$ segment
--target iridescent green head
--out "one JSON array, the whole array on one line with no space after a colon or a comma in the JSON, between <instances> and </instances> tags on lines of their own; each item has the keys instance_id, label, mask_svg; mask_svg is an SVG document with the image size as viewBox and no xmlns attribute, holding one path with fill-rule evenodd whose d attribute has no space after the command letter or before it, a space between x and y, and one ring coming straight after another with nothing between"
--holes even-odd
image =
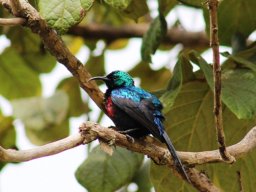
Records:
<instances>
[{"instance_id":1,"label":"iridescent green head","mask_svg":"<svg viewBox=\"0 0 256 192\"><path fill-rule=\"evenodd\" d=\"M132 78L128 73L121 71L114 71L104 77L94 77L90 79L89 80L89 81L94 80L102 80L106 83L107 87L112 89L113 88L123 87L128 86L134 86L134 82Z\"/></svg>"}]
</instances>

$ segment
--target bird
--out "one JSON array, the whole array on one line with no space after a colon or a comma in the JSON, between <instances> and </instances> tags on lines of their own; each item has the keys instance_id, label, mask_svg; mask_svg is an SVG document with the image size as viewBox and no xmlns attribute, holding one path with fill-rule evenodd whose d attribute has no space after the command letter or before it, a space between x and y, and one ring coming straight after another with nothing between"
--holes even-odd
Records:
<instances>
[{"instance_id":1,"label":"bird","mask_svg":"<svg viewBox=\"0 0 256 192\"><path fill-rule=\"evenodd\" d=\"M133 138L140 138L151 134L156 138L162 142L165 143L174 161L175 166L178 172L190 183L191 182L180 159L177 154L175 149L168 135L165 130L163 123L165 119L161 111L163 107L159 99L154 95L148 92L141 88L135 86L133 78L126 72L117 70L112 72L105 76L99 76L90 78L89 81L95 80L99 80L103 81L107 85L107 89L104 95L104 104L107 115L111 118L119 132L127 135Z\"/></svg>"}]
</instances>

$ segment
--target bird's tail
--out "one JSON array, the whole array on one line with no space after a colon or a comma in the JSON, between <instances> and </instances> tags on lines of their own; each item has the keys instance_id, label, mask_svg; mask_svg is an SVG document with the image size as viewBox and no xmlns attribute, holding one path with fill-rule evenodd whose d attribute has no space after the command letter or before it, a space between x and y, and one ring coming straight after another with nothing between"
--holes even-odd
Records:
<instances>
[{"instance_id":1,"label":"bird's tail","mask_svg":"<svg viewBox=\"0 0 256 192\"><path fill-rule=\"evenodd\" d=\"M165 131L164 131L162 135L166 144L168 149L170 152L172 156L176 167L179 173L180 173L190 184L191 182L188 176L182 163L181 162L180 158L179 158L173 145L169 137Z\"/></svg>"}]
</instances>

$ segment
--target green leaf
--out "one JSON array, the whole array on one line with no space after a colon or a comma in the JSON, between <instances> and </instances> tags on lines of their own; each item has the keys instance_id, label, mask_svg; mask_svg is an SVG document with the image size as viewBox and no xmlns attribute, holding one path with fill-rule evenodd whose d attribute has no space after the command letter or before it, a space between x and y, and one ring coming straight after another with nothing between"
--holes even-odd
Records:
<instances>
[{"instance_id":1,"label":"green leaf","mask_svg":"<svg viewBox=\"0 0 256 192\"><path fill-rule=\"evenodd\" d=\"M160 14L157 18L155 18L153 22L151 24L149 29L143 37L143 40L141 50L141 56L143 61L147 62L151 62L151 55L154 54L161 42L165 36L167 31L167 24L165 19L163 15Z\"/></svg>"},{"instance_id":2,"label":"green leaf","mask_svg":"<svg viewBox=\"0 0 256 192\"><path fill-rule=\"evenodd\" d=\"M224 63L223 62L222 68L241 68L246 67L250 69L255 72L256 70L256 47L255 45L251 47L235 54L231 55L229 54L225 56L228 58Z\"/></svg>"},{"instance_id":3,"label":"green leaf","mask_svg":"<svg viewBox=\"0 0 256 192\"><path fill-rule=\"evenodd\" d=\"M136 23L138 19L148 13L149 11L146 0L132 0L127 8L122 11L121 13L125 16L130 18L136 21Z\"/></svg>"},{"instance_id":4,"label":"green leaf","mask_svg":"<svg viewBox=\"0 0 256 192\"><path fill-rule=\"evenodd\" d=\"M251 70L247 69L233 69L228 70L226 69L222 74L222 100L238 118L242 119L251 118L255 117L256 111L256 100L254 99L256 94L256 73ZM211 66L206 63L206 61L197 54L195 52L191 52L190 56L194 62L198 64L204 73L208 83L213 90L213 80Z\"/></svg>"},{"instance_id":5,"label":"green leaf","mask_svg":"<svg viewBox=\"0 0 256 192\"><path fill-rule=\"evenodd\" d=\"M256 17L254 17L254 16L256 9L256 1L254 0L246 0L248 1L240 0L225 0L220 2L220 4L218 8L218 25L219 33L218 31L220 42L223 45L231 46L232 38L238 34L242 35L245 39L246 38L256 29ZM208 10L205 10L204 15L208 30L209 28L209 15ZM243 10L245 11L240 11Z\"/></svg>"},{"instance_id":6,"label":"green leaf","mask_svg":"<svg viewBox=\"0 0 256 192\"><path fill-rule=\"evenodd\" d=\"M37 74L27 66L23 59L17 53L14 49L8 48L0 55L0 82L5 82L0 84L0 94L9 99L12 99L31 96L38 95L41 93L41 86L39 78Z\"/></svg>"},{"instance_id":7,"label":"green leaf","mask_svg":"<svg viewBox=\"0 0 256 192\"><path fill-rule=\"evenodd\" d=\"M155 71L151 69L148 63L141 61L131 70L128 73L134 77L138 77L141 79L141 83L140 86L145 89L150 91L154 91L160 89L162 89L166 87L171 76L171 74L170 70L164 67L160 69ZM143 72L143 73L140 72L144 71Z\"/></svg>"},{"instance_id":8,"label":"green leaf","mask_svg":"<svg viewBox=\"0 0 256 192\"><path fill-rule=\"evenodd\" d=\"M150 162L148 159L140 168L135 174L134 179L133 177L133 182L137 184L138 186L138 191L145 192L151 192L152 186L150 179Z\"/></svg>"},{"instance_id":9,"label":"green leaf","mask_svg":"<svg viewBox=\"0 0 256 192\"><path fill-rule=\"evenodd\" d=\"M101 55L95 56L91 54L85 66L88 71L90 71L91 75L94 76L100 76L105 75L105 70L104 66L105 62L105 55L103 52Z\"/></svg>"},{"instance_id":10,"label":"green leaf","mask_svg":"<svg viewBox=\"0 0 256 192\"><path fill-rule=\"evenodd\" d=\"M85 104L82 99L81 97L81 93L79 85L76 79L72 77L64 79L63 79L57 87L57 89L64 91L69 97L69 115L72 116L79 116L82 114L89 112L89 108L88 104Z\"/></svg>"},{"instance_id":11,"label":"green leaf","mask_svg":"<svg viewBox=\"0 0 256 192\"><path fill-rule=\"evenodd\" d=\"M195 78L193 73L192 70L192 66L188 60L185 56L181 54L178 61L175 66L174 70L173 75L169 84L166 91L164 92L160 98L161 102L163 103L164 107L163 113L167 113L170 109L174 102L177 96L181 89L183 83Z\"/></svg>"},{"instance_id":12,"label":"green leaf","mask_svg":"<svg viewBox=\"0 0 256 192\"><path fill-rule=\"evenodd\" d=\"M136 21L142 16L146 14L149 11L146 0L139 0L141 1L135 0L104 0L104 2L105 2L116 10L123 15L132 19Z\"/></svg>"},{"instance_id":13,"label":"green leaf","mask_svg":"<svg viewBox=\"0 0 256 192\"><path fill-rule=\"evenodd\" d=\"M243 119L248 119L255 117L256 113L256 102L255 98L256 92L256 72L246 69L240 69L238 70L229 71L225 72L222 76L223 84L222 88L223 90L222 98L223 96L223 101L230 109L230 110L236 114L238 118Z\"/></svg>"},{"instance_id":14,"label":"green leaf","mask_svg":"<svg viewBox=\"0 0 256 192\"><path fill-rule=\"evenodd\" d=\"M198 67L202 70L207 81L212 90L213 90L214 86L213 77L213 72L212 65L208 64L197 52L193 51L192 50L189 54L189 57L191 61L198 65Z\"/></svg>"},{"instance_id":15,"label":"green leaf","mask_svg":"<svg viewBox=\"0 0 256 192\"><path fill-rule=\"evenodd\" d=\"M25 125L25 126L35 130L41 130L52 124L60 124L65 118L67 114L69 104L68 101L68 97L66 93L62 91L58 91L52 96L48 98L36 97L27 98L23 99L13 100L12 103L13 108L14 112L14 116L21 119Z\"/></svg>"},{"instance_id":16,"label":"green leaf","mask_svg":"<svg viewBox=\"0 0 256 192\"><path fill-rule=\"evenodd\" d=\"M120 10L124 10L128 7L132 0L120 0L122 1L118 0L104 0L105 2L114 8Z\"/></svg>"},{"instance_id":17,"label":"green leaf","mask_svg":"<svg viewBox=\"0 0 256 192\"><path fill-rule=\"evenodd\" d=\"M171 10L172 10L177 3L177 1L175 0L158 0L159 8L159 9L163 15L167 15L170 11Z\"/></svg>"},{"instance_id":18,"label":"green leaf","mask_svg":"<svg viewBox=\"0 0 256 192\"><path fill-rule=\"evenodd\" d=\"M16 51L21 57L24 61L25 64L36 72L41 73L47 73L49 72L55 67L56 63L56 59L45 50L42 42L38 35L37 35L33 33L28 29L22 28L12 28L9 32L8 30L7 36L11 41L11 49L15 49Z\"/></svg>"},{"instance_id":19,"label":"green leaf","mask_svg":"<svg viewBox=\"0 0 256 192\"><path fill-rule=\"evenodd\" d=\"M68 135L68 120L66 120L69 105L67 93L60 91L48 98L35 97L23 99L15 100L12 103L14 114L16 117L21 119L24 124L26 128L26 132L30 140L35 144L44 144L64 137Z\"/></svg>"},{"instance_id":20,"label":"green leaf","mask_svg":"<svg viewBox=\"0 0 256 192\"><path fill-rule=\"evenodd\" d=\"M51 0L53 1L45 0L39 0L39 7L40 13L45 20L46 18L46 20L49 25L57 30L62 33L66 32L70 27L76 24L81 21L93 4L94 0Z\"/></svg>"},{"instance_id":21,"label":"green leaf","mask_svg":"<svg viewBox=\"0 0 256 192\"><path fill-rule=\"evenodd\" d=\"M120 9L119 11L111 6L107 4L102 1L95 1L93 6L87 15L87 19L82 21L86 23L98 23L115 26L122 26L125 24L131 23L132 22L128 19L127 19L120 14ZM88 40L85 41L88 42ZM91 39L90 41L92 41Z\"/></svg>"},{"instance_id":22,"label":"green leaf","mask_svg":"<svg viewBox=\"0 0 256 192\"><path fill-rule=\"evenodd\" d=\"M0 145L1 147L9 149L10 148L16 148L16 133L13 124L13 118L9 116L8 117L2 116L1 111L0 114ZM0 162L0 170L7 164L4 162Z\"/></svg>"},{"instance_id":23,"label":"green leaf","mask_svg":"<svg viewBox=\"0 0 256 192\"><path fill-rule=\"evenodd\" d=\"M94 148L87 159L80 165L75 174L78 181L81 185L85 187L88 191L93 192L112 192L118 189L124 185L130 183L134 175L142 163L143 157L142 155L134 152L129 151L123 148L116 147L112 156L110 156L102 151L99 146Z\"/></svg>"},{"instance_id":24,"label":"green leaf","mask_svg":"<svg viewBox=\"0 0 256 192\"><path fill-rule=\"evenodd\" d=\"M29 127L25 127L25 131L27 136L31 143L32 143L35 145L44 145L48 143L53 142L66 137L69 135L69 119L64 119L63 121L58 124L53 124L49 125L43 129L37 130Z\"/></svg>"}]
</instances>

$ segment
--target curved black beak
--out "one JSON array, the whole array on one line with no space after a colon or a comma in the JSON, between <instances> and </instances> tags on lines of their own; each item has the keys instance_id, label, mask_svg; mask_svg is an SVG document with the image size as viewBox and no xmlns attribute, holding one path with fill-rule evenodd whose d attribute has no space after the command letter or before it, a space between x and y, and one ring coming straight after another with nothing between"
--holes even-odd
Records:
<instances>
[{"instance_id":1,"label":"curved black beak","mask_svg":"<svg viewBox=\"0 0 256 192\"><path fill-rule=\"evenodd\" d=\"M101 80L105 82L110 81L111 80L106 77L102 76L96 76L98 77L93 77L88 80L88 82L94 80Z\"/></svg>"}]
</instances>

